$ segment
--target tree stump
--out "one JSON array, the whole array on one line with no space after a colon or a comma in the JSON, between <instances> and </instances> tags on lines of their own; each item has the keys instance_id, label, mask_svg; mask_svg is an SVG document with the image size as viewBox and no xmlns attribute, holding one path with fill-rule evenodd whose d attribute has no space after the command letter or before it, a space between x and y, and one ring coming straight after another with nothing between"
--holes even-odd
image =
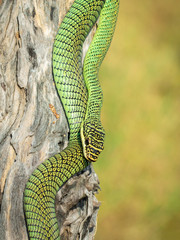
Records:
<instances>
[{"instance_id":1,"label":"tree stump","mask_svg":"<svg viewBox=\"0 0 180 240\"><path fill-rule=\"evenodd\" d=\"M68 142L68 124L53 82L52 67L52 51L54 39L61 22L73 1L67 0L51 0L47 1L43 0L0 0L0 235L2 240L27 240L28 238L24 216L23 203L23 194L26 182L33 171L39 164L49 157L59 152L67 146ZM62 240L77 239L89 240L94 238L96 226L96 220L99 203L93 194L97 192L99 185L98 179L91 165L89 167L69 180L58 193L56 199L56 211ZM93 35L93 30L84 44L84 50L85 52Z\"/></svg>"}]
</instances>

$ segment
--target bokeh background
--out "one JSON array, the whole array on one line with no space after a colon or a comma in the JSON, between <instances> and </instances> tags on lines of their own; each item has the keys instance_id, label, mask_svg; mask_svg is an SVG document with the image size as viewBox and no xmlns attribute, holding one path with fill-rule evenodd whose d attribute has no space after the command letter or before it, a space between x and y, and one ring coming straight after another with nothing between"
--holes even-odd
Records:
<instances>
[{"instance_id":1,"label":"bokeh background","mask_svg":"<svg viewBox=\"0 0 180 240\"><path fill-rule=\"evenodd\" d=\"M102 116L103 125L106 131L105 149L98 161L94 166L99 177L102 189L97 197L101 201L101 205L98 217L98 227L95 240L180 240L180 115L180 19L179 15L180 1L158 0L140 0L136 1L122 0L120 4L120 9L116 31L111 47L100 71L100 78L104 94L104 102Z\"/></svg>"}]
</instances>

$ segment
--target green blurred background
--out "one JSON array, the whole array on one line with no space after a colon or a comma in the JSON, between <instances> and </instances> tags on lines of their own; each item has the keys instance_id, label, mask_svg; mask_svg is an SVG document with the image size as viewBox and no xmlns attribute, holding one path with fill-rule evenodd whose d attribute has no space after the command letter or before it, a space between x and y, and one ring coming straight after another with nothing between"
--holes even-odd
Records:
<instances>
[{"instance_id":1,"label":"green blurred background","mask_svg":"<svg viewBox=\"0 0 180 240\"><path fill-rule=\"evenodd\" d=\"M98 219L98 226L95 240L180 240L180 152L179 148L180 138L180 50L180 19L179 14L180 4L179 0L170 1L166 0L145 0L133 1L121 1L117 27L111 47L100 71L100 78L104 94L104 101L102 119L106 134L105 149L94 166L99 178L102 189L97 197L101 203Z\"/></svg>"}]
</instances>

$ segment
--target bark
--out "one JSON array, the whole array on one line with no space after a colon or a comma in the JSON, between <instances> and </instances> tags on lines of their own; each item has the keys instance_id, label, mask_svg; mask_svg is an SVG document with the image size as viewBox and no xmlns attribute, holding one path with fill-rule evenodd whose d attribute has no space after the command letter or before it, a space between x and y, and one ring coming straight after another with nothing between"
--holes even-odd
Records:
<instances>
[{"instance_id":1,"label":"bark","mask_svg":"<svg viewBox=\"0 0 180 240\"><path fill-rule=\"evenodd\" d=\"M65 0L0 0L0 239L11 240L28 240L23 209L23 194L26 182L34 169L43 161L49 157L57 153L66 147L68 143L68 124L55 88L53 83L52 68L52 48L54 39L59 25L73 1ZM95 233L97 212L99 207L99 203L94 195L99 187L98 178L91 166L79 174L70 179L59 192L56 199L56 211L61 235L61 239L93 239ZM92 32L85 44L84 50L86 49L93 34Z\"/></svg>"}]
</instances>

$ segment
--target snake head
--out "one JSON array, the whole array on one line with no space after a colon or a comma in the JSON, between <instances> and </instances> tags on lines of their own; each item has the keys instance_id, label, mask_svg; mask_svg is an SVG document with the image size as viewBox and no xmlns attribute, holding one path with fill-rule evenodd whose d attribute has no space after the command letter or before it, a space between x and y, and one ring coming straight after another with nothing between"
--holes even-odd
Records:
<instances>
[{"instance_id":1,"label":"snake head","mask_svg":"<svg viewBox=\"0 0 180 240\"><path fill-rule=\"evenodd\" d=\"M101 124L100 120L96 119L91 119L93 120L84 120L84 121L81 126L81 138L83 149L84 154L85 158L89 161L94 162L96 161L99 155L104 148L104 142L105 132Z\"/></svg>"}]
</instances>

